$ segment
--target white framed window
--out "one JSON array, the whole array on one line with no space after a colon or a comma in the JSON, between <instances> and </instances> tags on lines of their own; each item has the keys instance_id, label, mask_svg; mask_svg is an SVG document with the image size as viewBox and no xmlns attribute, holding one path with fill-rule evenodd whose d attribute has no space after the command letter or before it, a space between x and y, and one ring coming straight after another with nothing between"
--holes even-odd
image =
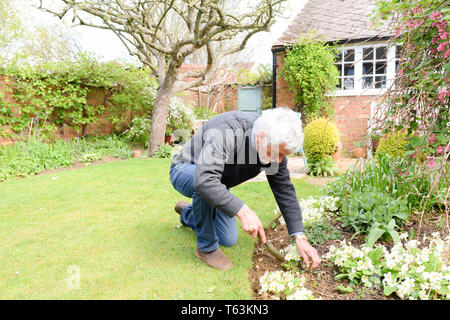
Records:
<instances>
[{"instance_id":1,"label":"white framed window","mask_svg":"<svg viewBox=\"0 0 450 320\"><path fill-rule=\"evenodd\" d=\"M401 46L390 46L386 43L368 43L352 46L344 46L338 48L339 52L335 64L339 71L339 81L336 92L330 95L340 96L347 95L378 95L384 93L394 80L398 67L401 50Z\"/></svg>"}]
</instances>

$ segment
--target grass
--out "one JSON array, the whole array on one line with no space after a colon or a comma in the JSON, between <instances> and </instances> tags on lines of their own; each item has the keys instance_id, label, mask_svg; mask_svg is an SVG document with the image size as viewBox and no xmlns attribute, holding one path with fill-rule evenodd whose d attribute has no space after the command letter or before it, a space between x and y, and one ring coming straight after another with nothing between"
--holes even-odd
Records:
<instances>
[{"instance_id":1,"label":"grass","mask_svg":"<svg viewBox=\"0 0 450 320\"><path fill-rule=\"evenodd\" d=\"M251 257L255 241L239 227L239 238L237 246L222 249L233 262L234 266L230 271L224 272L210 268L199 261L194 255L195 235L189 228L181 227L177 216L173 209L175 202L182 197L171 186L168 175L170 163L167 159L132 159L21 179L14 179L0 184L0 294L1 299L252 299L252 294L247 272L252 268ZM266 226L271 222L276 204L268 184L264 182L243 184L231 190L258 213ZM301 180L293 180L299 197L322 194L320 189ZM72 273L72 265L79 269L80 289L69 289L68 283L76 284L77 274Z\"/></svg>"}]
</instances>

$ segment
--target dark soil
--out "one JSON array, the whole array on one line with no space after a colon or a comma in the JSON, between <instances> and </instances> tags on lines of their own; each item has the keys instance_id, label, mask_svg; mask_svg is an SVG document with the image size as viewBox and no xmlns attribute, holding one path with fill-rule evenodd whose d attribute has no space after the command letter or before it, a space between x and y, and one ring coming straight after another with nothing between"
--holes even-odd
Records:
<instances>
[{"instance_id":1,"label":"dark soil","mask_svg":"<svg viewBox=\"0 0 450 320\"><path fill-rule=\"evenodd\" d=\"M357 236L352 239L353 233L351 230L345 230L336 222L331 222L332 225L341 232L341 239L337 240L329 240L314 246L322 260L319 266L315 269L306 269L305 265L301 263L299 269L300 273L304 274L306 281L305 287L313 292L315 297L325 300L388 300L399 299L395 294L387 297L383 294L382 288L376 287L368 288L362 285L354 286L347 279L338 280L334 280L339 270L332 262L324 258L331 245L339 246L339 242L346 239L347 243L351 242L354 246L358 247L365 242L363 236ZM258 292L260 288L259 280L266 271L271 271L284 270L281 265L268 251L264 249L261 243L257 241L253 255L254 268L250 272L249 276L255 300L268 300L279 299L277 296L264 293L261 296ZM420 221L420 216L414 216L407 222L403 228L404 232L409 232L411 227L416 234L416 239L421 240L424 234L430 237L432 233L440 230L441 236L444 236L444 228L438 214L430 217L423 217L421 224ZM285 226L278 226L274 229L270 228L266 229L266 238L276 249L281 250L289 245L289 236ZM353 293L343 293L337 290L337 286L352 287ZM392 247L393 243L381 243L389 249ZM420 246L429 244L425 243Z\"/></svg>"}]
</instances>

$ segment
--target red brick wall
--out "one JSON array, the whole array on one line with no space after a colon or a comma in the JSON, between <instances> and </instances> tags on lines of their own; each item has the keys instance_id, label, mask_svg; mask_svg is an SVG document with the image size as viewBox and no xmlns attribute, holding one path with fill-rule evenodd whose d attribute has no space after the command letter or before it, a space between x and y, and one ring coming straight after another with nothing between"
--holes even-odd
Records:
<instances>
[{"instance_id":1,"label":"red brick wall","mask_svg":"<svg viewBox=\"0 0 450 320\"><path fill-rule=\"evenodd\" d=\"M338 96L333 98L333 105L336 111L334 119L340 134L340 140L343 146L343 156L350 156L357 143L365 138L367 133L371 102L377 100L378 96L361 95L359 96ZM283 66L284 53L277 53L277 75L276 88L277 96L276 103L277 107L286 106L294 109L296 105L294 94L289 90L287 82L281 77L280 72Z\"/></svg>"},{"instance_id":2,"label":"red brick wall","mask_svg":"<svg viewBox=\"0 0 450 320\"><path fill-rule=\"evenodd\" d=\"M370 109L372 101L376 100L377 96L362 95L360 96L343 96L335 97L333 104L336 110L335 117L335 121L340 134L340 141L342 142L344 155L348 155L351 154L357 143L365 138L367 134L369 117L370 117Z\"/></svg>"},{"instance_id":3,"label":"red brick wall","mask_svg":"<svg viewBox=\"0 0 450 320\"><path fill-rule=\"evenodd\" d=\"M3 95L3 99L2 99L4 103L11 103L14 101L12 97L12 93L9 89L7 85L7 81L8 81L5 76L1 75L0 76L0 91ZM13 142L8 137L4 137L0 136L0 145L5 145L10 144ZM11 129L5 126L1 126L3 127L0 127L1 132L8 134L12 133Z\"/></svg>"}]
</instances>

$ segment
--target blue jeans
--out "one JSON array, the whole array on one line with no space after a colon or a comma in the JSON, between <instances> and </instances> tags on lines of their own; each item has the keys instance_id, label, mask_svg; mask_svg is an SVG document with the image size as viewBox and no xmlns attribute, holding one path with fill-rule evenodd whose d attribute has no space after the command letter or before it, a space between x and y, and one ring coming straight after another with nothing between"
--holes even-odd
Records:
<instances>
[{"instance_id":1,"label":"blue jeans","mask_svg":"<svg viewBox=\"0 0 450 320\"><path fill-rule=\"evenodd\" d=\"M213 207L199 195L193 186L193 181L196 165L185 163L180 163L171 166L170 173L170 180L174 188L183 195L193 199L192 205L187 205L182 211L180 215L180 222L185 226L189 227L194 230L197 236L197 245L200 251L205 252L210 252L216 250L221 245L228 246L232 246L236 244L238 236L236 217L231 218L227 215L219 210Z\"/></svg>"}]
</instances>

